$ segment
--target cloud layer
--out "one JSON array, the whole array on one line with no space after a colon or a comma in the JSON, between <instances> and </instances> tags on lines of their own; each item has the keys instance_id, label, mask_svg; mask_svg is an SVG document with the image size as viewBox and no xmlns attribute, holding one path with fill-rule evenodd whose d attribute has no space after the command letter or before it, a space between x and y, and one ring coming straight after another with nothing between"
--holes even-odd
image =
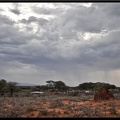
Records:
<instances>
[{"instance_id":1,"label":"cloud layer","mask_svg":"<svg viewBox=\"0 0 120 120\"><path fill-rule=\"evenodd\" d=\"M0 31L0 77L5 79L9 81L24 82L39 84L46 84L46 81L51 79L54 80L61 80L70 86L75 86L81 83L86 82L106 82L120 86L119 78L120 76L120 39L120 27L119 23L120 19L120 3L90 3L92 4L84 3L20 3L0 3L0 24L1 22Z\"/></svg>"}]
</instances>

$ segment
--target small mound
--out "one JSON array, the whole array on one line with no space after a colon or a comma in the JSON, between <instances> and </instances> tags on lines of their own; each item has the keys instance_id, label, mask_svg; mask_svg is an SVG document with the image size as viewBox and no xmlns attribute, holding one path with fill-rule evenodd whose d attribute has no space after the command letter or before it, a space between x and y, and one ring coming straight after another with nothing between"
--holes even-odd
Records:
<instances>
[{"instance_id":1,"label":"small mound","mask_svg":"<svg viewBox=\"0 0 120 120\"><path fill-rule=\"evenodd\" d=\"M106 100L115 99L114 95L109 91L107 87L104 87L102 88L95 94L94 99L95 103L97 101L101 101Z\"/></svg>"}]
</instances>

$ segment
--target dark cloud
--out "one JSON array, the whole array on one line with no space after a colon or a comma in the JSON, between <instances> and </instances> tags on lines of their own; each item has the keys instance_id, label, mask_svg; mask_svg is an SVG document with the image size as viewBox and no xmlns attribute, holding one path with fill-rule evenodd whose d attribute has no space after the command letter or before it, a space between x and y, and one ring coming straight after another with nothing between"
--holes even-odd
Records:
<instances>
[{"instance_id":1,"label":"dark cloud","mask_svg":"<svg viewBox=\"0 0 120 120\"><path fill-rule=\"evenodd\" d=\"M19 9L20 5L17 3L13 3L12 6L12 10L10 7L9 9L11 12L17 15L20 15L21 13Z\"/></svg>"},{"instance_id":2,"label":"dark cloud","mask_svg":"<svg viewBox=\"0 0 120 120\"><path fill-rule=\"evenodd\" d=\"M44 25L48 23L49 21L43 18L39 18L32 16L27 19L29 20L23 19L19 22L26 24L29 24L33 22L37 22L38 24L43 26Z\"/></svg>"},{"instance_id":3,"label":"dark cloud","mask_svg":"<svg viewBox=\"0 0 120 120\"><path fill-rule=\"evenodd\" d=\"M10 9L10 11L17 15L21 14L19 10L14 9Z\"/></svg>"},{"instance_id":4,"label":"dark cloud","mask_svg":"<svg viewBox=\"0 0 120 120\"><path fill-rule=\"evenodd\" d=\"M107 35L103 38L102 38L97 42L96 40L96 43L91 46L92 49L97 52L97 51L101 53L99 55L103 57L106 57L112 59L116 57L120 57L119 54L119 49L120 43L119 39L120 35L119 33L120 31L116 31L108 33L108 35Z\"/></svg>"},{"instance_id":5,"label":"dark cloud","mask_svg":"<svg viewBox=\"0 0 120 120\"><path fill-rule=\"evenodd\" d=\"M64 30L64 29L75 30L83 32L92 32L90 33L94 32L93 33L101 32L101 31L103 28L103 23L104 25L103 21L104 22L100 15L104 14L102 13L98 10L94 9L94 11L92 8L80 7L79 8L75 8L71 9L73 8L70 9L64 14L60 16L59 17L56 21L58 28L60 28ZM100 12L99 14L95 14L98 12Z\"/></svg>"},{"instance_id":6,"label":"dark cloud","mask_svg":"<svg viewBox=\"0 0 120 120\"><path fill-rule=\"evenodd\" d=\"M13 25L15 22L10 19L4 15L0 15L0 19L1 27L3 25ZM10 27L11 26L9 26L9 27Z\"/></svg>"},{"instance_id":7,"label":"dark cloud","mask_svg":"<svg viewBox=\"0 0 120 120\"><path fill-rule=\"evenodd\" d=\"M3 44L9 44L7 45L11 44L16 45L25 44L28 42L26 41L32 39L32 36L35 36L30 34L29 35L24 33L24 32L19 31L19 29L13 26L10 27L6 26L1 26L0 29L0 38L1 36L0 43Z\"/></svg>"}]
</instances>

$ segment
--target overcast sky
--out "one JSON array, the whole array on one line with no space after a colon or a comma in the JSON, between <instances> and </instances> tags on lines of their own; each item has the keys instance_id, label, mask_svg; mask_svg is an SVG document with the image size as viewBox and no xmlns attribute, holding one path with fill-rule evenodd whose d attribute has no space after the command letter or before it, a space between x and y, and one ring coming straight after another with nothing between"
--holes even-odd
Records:
<instances>
[{"instance_id":1,"label":"overcast sky","mask_svg":"<svg viewBox=\"0 0 120 120\"><path fill-rule=\"evenodd\" d=\"M31 83L41 85L45 85L47 80L52 80L56 81L59 80L63 81L67 85L71 86L75 86L80 84L84 82L103 82L113 84L120 87L120 3L61 3L42 3L0 3L0 79L4 79L10 81L25 83Z\"/></svg>"}]
</instances>

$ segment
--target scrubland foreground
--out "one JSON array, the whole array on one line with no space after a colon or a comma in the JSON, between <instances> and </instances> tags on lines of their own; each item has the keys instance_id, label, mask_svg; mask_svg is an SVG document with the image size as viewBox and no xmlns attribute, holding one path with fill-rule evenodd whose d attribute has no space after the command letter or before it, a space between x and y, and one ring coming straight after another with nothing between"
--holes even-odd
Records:
<instances>
[{"instance_id":1,"label":"scrubland foreground","mask_svg":"<svg viewBox=\"0 0 120 120\"><path fill-rule=\"evenodd\" d=\"M114 94L116 98L115 100L101 101L97 102L93 101L93 99L94 95L87 95L83 94L78 96L74 96L58 95L40 96L35 95L27 97L23 96L19 97L0 97L0 117L3 118L8 118L6 117L12 118L16 118L20 117L20 118L24 117L29 118L35 117L33 118L39 118L62 117L84 117L82 118L87 117L91 118L91 117L95 118L108 117L120 117L120 93L115 93L117 94Z\"/></svg>"}]
</instances>

